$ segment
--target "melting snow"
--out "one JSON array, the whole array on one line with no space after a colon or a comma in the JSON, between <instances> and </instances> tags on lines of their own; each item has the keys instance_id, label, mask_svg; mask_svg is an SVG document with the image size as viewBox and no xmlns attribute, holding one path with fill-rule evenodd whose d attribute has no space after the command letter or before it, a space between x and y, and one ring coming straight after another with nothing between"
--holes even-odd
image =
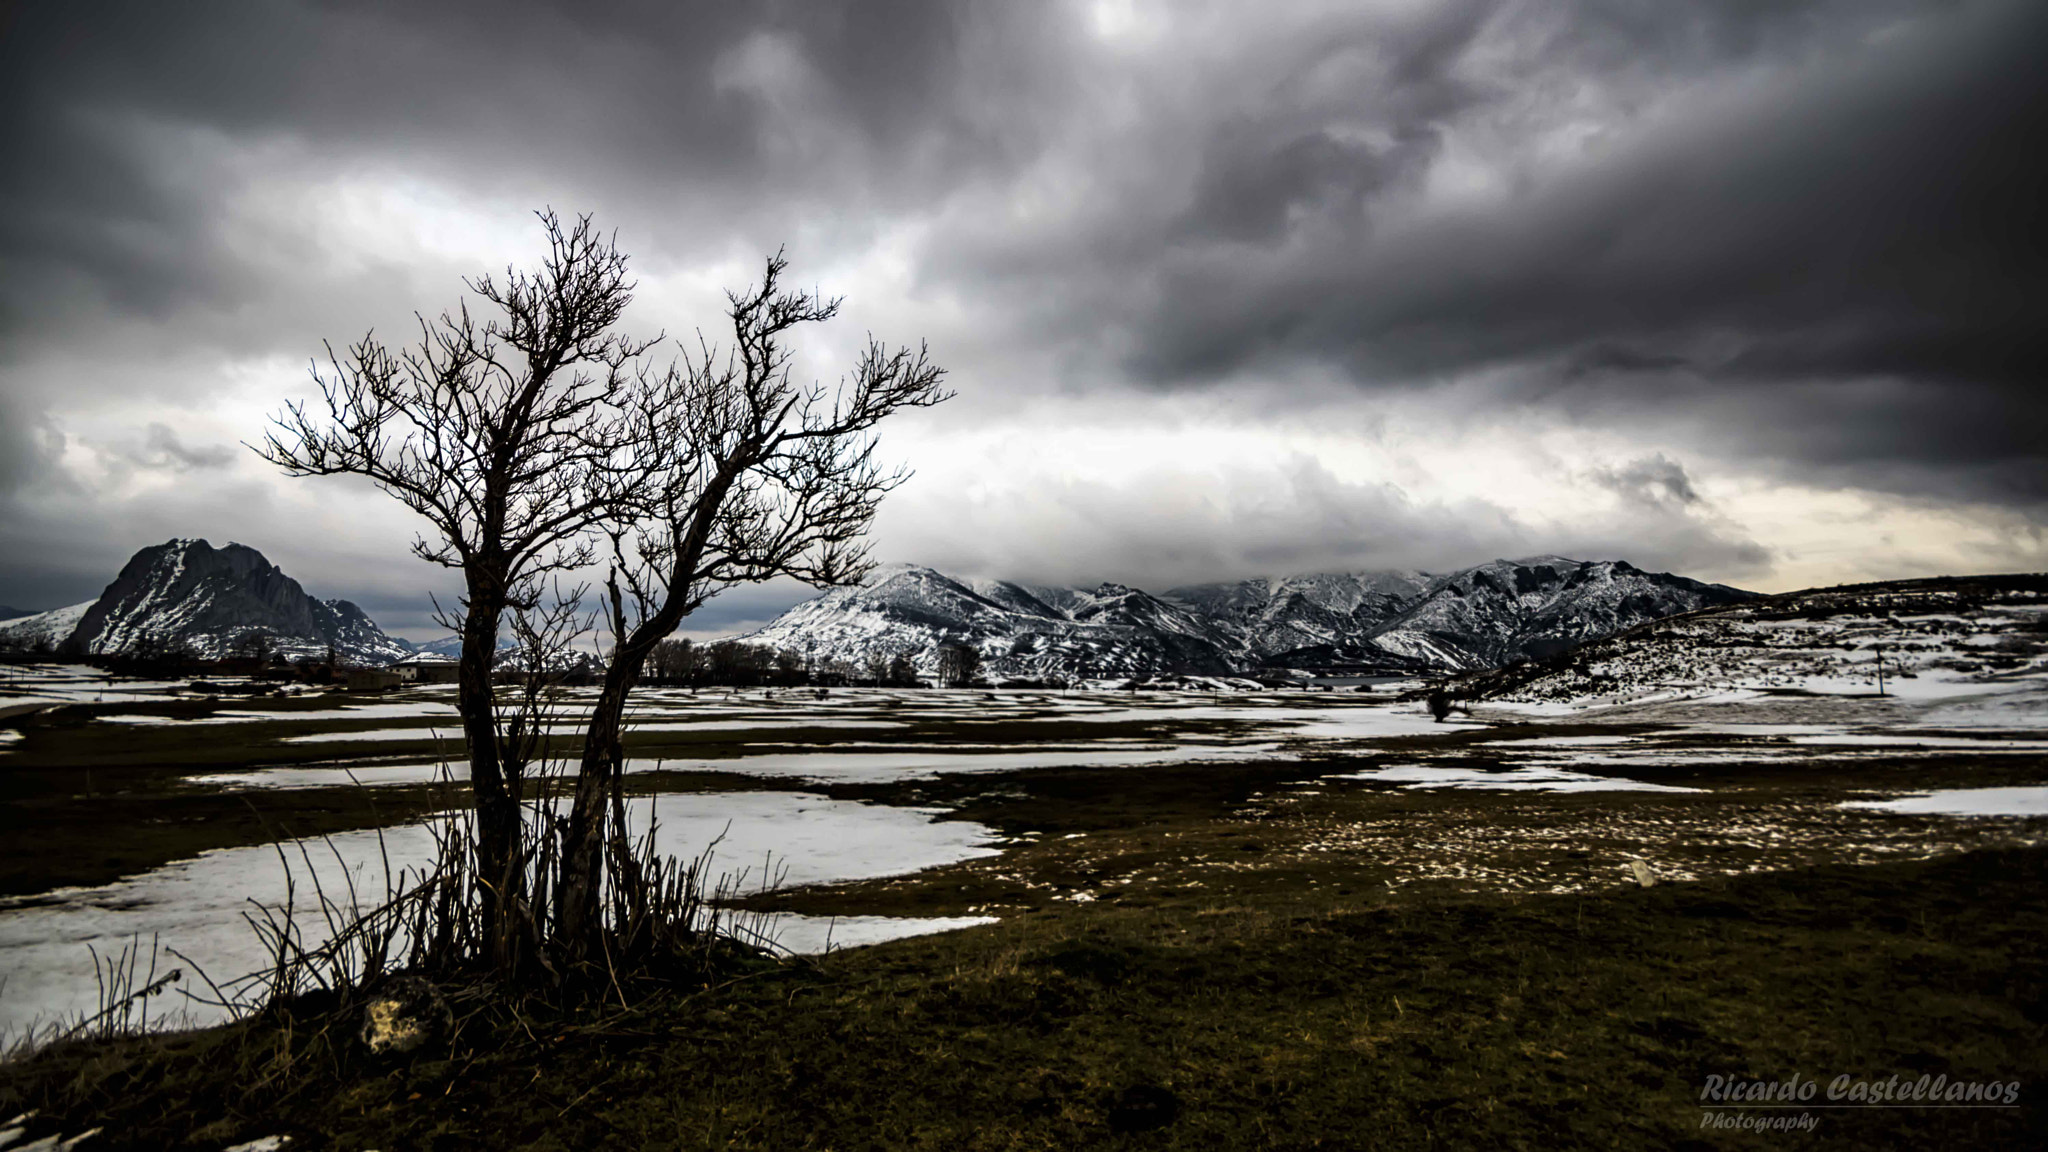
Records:
<instances>
[{"instance_id":1,"label":"melting snow","mask_svg":"<svg viewBox=\"0 0 2048 1152\"><path fill-rule=\"evenodd\" d=\"M328 838L212 851L110 884L0 901L0 970L8 975L0 1000L0 1034L97 1007L91 945L105 958L139 935L145 948L154 933L221 982L262 967L266 958L242 916L255 900L277 906L284 900L288 873L298 884L297 921L309 945L325 937L325 921L309 902L316 877L330 899L346 902L350 883L368 905L386 892L385 853L395 870L416 869L432 858L435 840L429 823L384 829L344 833ZM675 857L693 857L720 835L713 870L746 875L746 888L760 887L764 877L798 885L899 874L999 852L991 830L965 821L937 821L933 810L896 808L798 793L762 792L668 796L629 800L629 821L638 832L658 818L657 850ZM983 922L980 918L931 921L874 917L833 920L784 914L767 919L765 927L793 951L847 945ZM178 1022L197 1025L223 1018L219 1009L170 1000ZM185 966L187 988L203 989L187 964L165 954L158 973Z\"/></svg>"},{"instance_id":2,"label":"melting snow","mask_svg":"<svg viewBox=\"0 0 2048 1152\"><path fill-rule=\"evenodd\" d=\"M1406 788L1456 788L1569 792L1631 791L1674 792L1698 792L1703 790L1598 776L1552 768L1527 767L1496 771L1414 765L1403 765L1333 776L1332 779L1352 779L1396 783Z\"/></svg>"},{"instance_id":3,"label":"melting snow","mask_svg":"<svg viewBox=\"0 0 2048 1152\"><path fill-rule=\"evenodd\" d=\"M1929 815L2048 817L2048 786L2009 786L1948 790L1878 801L1845 801L1840 807L1886 811L1904 814Z\"/></svg>"}]
</instances>

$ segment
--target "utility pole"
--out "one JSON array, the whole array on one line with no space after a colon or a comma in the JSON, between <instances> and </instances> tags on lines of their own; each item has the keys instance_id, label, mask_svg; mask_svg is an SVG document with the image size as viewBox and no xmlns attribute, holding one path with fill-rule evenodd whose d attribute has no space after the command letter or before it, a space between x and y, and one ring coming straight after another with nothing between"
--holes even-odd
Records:
<instances>
[{"instance_id":1,"label":"utility pole","mask_svg":"<svg viewBox=\"0 0 2048 1152\"><path fill-rule=\"evenodd\" d=\"M1885 680L1885 670L1883 661L1884 645L1880 644L1875 646L1879 695L1882 697L1886 695Z\"/></svg>"}]
</instances>

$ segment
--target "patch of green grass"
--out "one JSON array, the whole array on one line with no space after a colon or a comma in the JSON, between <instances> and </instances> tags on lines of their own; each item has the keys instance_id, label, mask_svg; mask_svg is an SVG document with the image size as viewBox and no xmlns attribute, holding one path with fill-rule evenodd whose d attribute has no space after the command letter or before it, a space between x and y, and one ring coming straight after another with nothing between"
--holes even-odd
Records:
<instances>
[{"instance_id":1,"label":"patch of green grass","mask_svg":"<svg viewBox=\"0 0 2048 1152\"><path fill-rule=\"evenodd\" d=\"M1222 900L1256 904L1335 894L1357 899L1417 885L1448 892L1573 890L1629 883L1624 862L1644 858L1668 878L1925 856L1982 846L2039 843L2039 821L1909 816L1839 808L1844 798L1923 788L2040 783L2048 774L2042 757L1961 756L1719 765L1673 764L1628 773L1701 790L1694 792L1564 792L1416 789L1329 776L1382 763L1354 758L1093 769L1049 769L891 784L827 784L816 789L841 798L932 804L1015 837L1007 852L910 875L757 896L747 905L815 914L953 915L1055 908L1079 899L1124 905L1183 906Z\"/></svg>"},{"instance_id":2,"label":"patch of green grass","mask_svg":"<svg viewBox=\"0 0 2048 1152\"><path fill-rule=\"evenodd\" d=\"M2022 1081L2022 1107L2006 1111L1822 1111L1815 1137L1832 1145L1884 1148L2039 1146L2047 1116L2037 1090L2048 1070L2048 850L2007 849L1865 868L1833 867L1557 897L1412 897L1354 904L1304 894L1290 903L1065 908L967 932L870 948L769 969L715 988L671 989L602 1019L565 1015L473 1022L452 1047L376 1062L346 1038L351 1022L312 1018L54 1051L0 1070L0 1109L43 1108L51 1124L104 1125L101 1148L206 1146L282 1131L334 1148L945 1148L1744 1147L1755 1139L1699 1127L1704 1077L1919 1076Z\"/></svg>"},{"instance_id":3,"label":"patch of green grass","mask_svg":"<svg viewBox=\"0 0 2048 1152\"><path fill-rule=\"evenodd\" d=\"M476 1010L453 1044L397 1060L371 1060L351 1039L358 1021L305 1006L295 1017L185 1035L65 1047L0 1070L0 1113L41 1107L48 1125L104 1126L99 1147L211 1147L283 1130L327 1147L990 1148L1743 1146L1755 1138L1698 1127L1704 1076L1920 1075L2022 1080L2024 1108L2010 1112L1820 1112L1819 1140L1877 1147L2040 1146L2048 978L2047 856L2034 822L1905 817L1838 809L1842 797L1908 789L2041 782L2041 756L1867 756L1630 766L1625 775L1705 792L1558 794L1410 790L1324 776L1395 762L1486 767L1505 728L1361 744L1361 754L1298 760L1060 769L799 785L843 799L940 807L1016 838L1004 854L901 877L774 894L748 903L822 914L1003 914L997 926L758 968L718 987L635 987L632 1010L605 1015ZM154 728L123 765L83 767L129 738L108 725L50 725L0 762L1 883L22 892L124 874L196 849L404 820L443 804L438 787L233 794L179 784L185 775L283 762L276 740L229 725ZM635 790L799 787L794 782L695 771L635 774ZM1625 885L1618 864L1635 855L1702 879L1644 890ZM915 741L995 742L982 725L938 723ZM713 731L684 742L698 756L731 735Z\"/></svg>"}]
</instances>

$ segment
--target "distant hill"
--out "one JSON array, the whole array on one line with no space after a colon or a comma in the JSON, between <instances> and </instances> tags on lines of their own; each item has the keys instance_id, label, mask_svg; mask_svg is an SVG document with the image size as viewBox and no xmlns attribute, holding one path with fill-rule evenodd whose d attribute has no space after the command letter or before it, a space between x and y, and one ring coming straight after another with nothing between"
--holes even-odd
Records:
<instances>
[{"instance_id":1,"label":"distant hill","mask_svg":"<svg viewBox=\"0 0 2048 1152\"><path fill-rule=\"evenodd\" d=\"M180 540L139 550L95 601L0 623L0 642L18 648L46 645L88 655L131 654L139 647L175 641L202 658L220 658L251 635L265 635L280 652L295 657L323 655L331 645L343 658L364 663L388 662L412 653L411 645L386 635L360 608L347 600L318 600L254 549L233 542L217 550L203 540Z\"/></svg>"},{"instance_id":2,"label":"distant hill","mask_svg":"<svg viewBox=\"0 0 2048 1152\"><path fill-rule=\"evenodd\" d=\"M1886 695L1923 704L1968 697L1971 693L2036 692L2048 683L2048 574L1920 579L1812 589L1710 608L1633 627L1536 662L1472 677L1466 688L1475 698L1515 703L1644 704L1701 699L1861 695L1876 696L1882 669Z\"/></svg>"},{"instance_id":3,"label":"distant hill","mask_svg":"<svg viewBox=\"0 0 2048 1152\"><path fill-rule=\"evenodd\" d=\"M69 640L79 621L95 602L90 601L0 622L0 647L30 651L55 652Z\"/></svg>"},{"instance_id":4,"label":"distant hill","mask_svg":"<svg viewBox=\"0 0 2048 1152\"><path fill-rule=\"evenodd\" d=\"M1647 573L1621 561L1590 562L1543 556L1521 561L1500 560L1452 573L1370 572L1301 575L1174 588L1160 596L1116 583L1082 588L957 579L929 568L905 564L879 570L863 587L834 590L795 607L744 640L854 663L906 653L925 675L935 671L940 646L965 643L980 651L988 674L997 677L1123 677L1168 674L1229 675L1265 668L1327 673L1422 672L1478 669L1540 657L1659 617L1752 598L1752 593L1666 574Z\"/></svg>"},{"instance_id":5,"label":"distant hill","mask_svg":"<svg viewBox=\"0 0 2048 1152\"><path fill-rule=\"evenodd\" d=\"M0 605L0 621L8 620L38 614L32 611L4 605Z\"/></svg>"}]
</instances>

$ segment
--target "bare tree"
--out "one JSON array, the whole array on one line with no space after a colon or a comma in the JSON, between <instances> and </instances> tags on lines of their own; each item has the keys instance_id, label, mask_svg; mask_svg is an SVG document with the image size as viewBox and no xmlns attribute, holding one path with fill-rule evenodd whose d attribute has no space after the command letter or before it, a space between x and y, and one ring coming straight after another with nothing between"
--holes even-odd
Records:
<instances>
[{"instance_id":1,"label":"bare tree","mask_svg":"<svg viewBox=\"0 0 2048 1152\"><path fill-rule=\"evenodd\" d=\"M276 652L275 640L268 632L252 629L235 638L230 647L229 656L235 659L248 661L259 667L267 666Z\"/></svg>"},{"instance_id":2,"label":"bare tree","mask_svg":"<svg viewBox=\"0 0 2048 1152\"><path fill-rule=\"evenodd\" d=\"M1426 698L1426 705L1435 722L1441 723L1448 719L1453 710L1453 699L1447 686L1441 683L1431 686Z\"/></svg>"},{"instance_id":3,"label":"bare tree","mask_svg":"<svg viewBox=\"0 0 2048 1152\"><path fill-rule=\"evenodd\" d=\"M762 282L744 294L728 294L732 341L720 350L702 340L642 390L634 441L649 446L658 480L617 496L618 514L607 522L613 560L606 607L611 637L610 663L587 732L557 887L557 938L575 959L593 944L603 846L624 851L621 726L626 700L650 651L700 605L727 588L784 575L821 587L856 582L873 568L862 540L884 496L909 475L877 464L872 430L900 409L932 406L949 397L924 347L888 349L871 338L850 374L835 387L794 382L785 336L793 327L832 319L841 301L781 287L786 259L779 252L768 260Z\"/></svg>"},{"instance_id":4,"label":"bare tree","mask_svg":"<svg viewBox=\"0 0 2048 1152\"><path fill-rule=\"evenodd\" d=\"M940 647L938 673L940 684L949 687L964 687L971 686L980 673L981 657L978 649L966 644L953 644Z\"/></svg>"},{"instance_id":5,"label":"bare tree","mask_svg":"<svg viewBox=\"0 0 2048 1152\"><path fill-rule=\"evenodd\" d=\"M496 314L479 323L466 304L431 321L420 315L418 342L394 351L371 334L314 368L323 403L288 405L256 451L293 476L362 475L427 520L431 530L414 541L417 556L463 573L460 608L443 617L462 637L458 694L477 813L477 875L484 890L485 931L501 970L520 964L523 877L522 776L532 753L530 728L501 726L490 677L505 613L539 609L546 577L593 562L592 526L647 474L642 462L646 376L634 364L655 342L631 340L612 331L633 295L625 256L583 216L569 225L547 210L539 214L550 249L540 268L466 282Z\"/></svg>"},{"instance_id":6,"label":"bare tree","mask_svg":"<svg viewBox=\"0 0 2048 1152\"><path fill-rule=\"evenodd\" d=\"M651 652L648 666L656 677L668 680L693 681L704 662L704 653L690 640L685 638L659 641Z\"/></svg>"},{"instance_id":7,"label":"bare tree","mask_svg":"<svg viewBox=\"0 0 2048 1152\"><path fill-rule=\"evenodd\" d=\"M419 341L394 353L371 335L314 369L323 404L287 406L257 452L293 476L364 475L431 525L413 546L420 558L461 571L465 587L457 610L442 616L463 637L458 687L477 814L474 869L489 961L501 973L592 956L604 905L643 923L629 889L600 904L604 847L616 851L615 885L635 883L623 827L622 730L625 701L650 653L691 612L724 589L785 574L818 586L854 582L871 568L861 539L884 496L908 475L876 464L873 427L895 411L942 402L941 371L921 348L889 350L873 341L838 388L793 383L784 334L797 325L831 319L840 302L780 288L785 259L772 256L758 288L729 297L733 342L721 352L702 340L663 369L643 361L655 344L612 332L632 296L624 255L584 217L569 225L541 212L550 252L540 269L468 282L498 314L479 323L466 308L419 323ZM574 595L545 597L556 576L590 566L608 544L611 566L599 614L611 652L588 722L568 821L551 823L539 857L528 857L521 816L531 767L546 760L555 712L539 689L554 679L536 656L527 661L524 696L500 704L491 684L498 634L509 617L524 646L537 652L574 634ZM723 643L704 652L706 669L759 677L774 654Z\"/></svg>"}]
</instances>

